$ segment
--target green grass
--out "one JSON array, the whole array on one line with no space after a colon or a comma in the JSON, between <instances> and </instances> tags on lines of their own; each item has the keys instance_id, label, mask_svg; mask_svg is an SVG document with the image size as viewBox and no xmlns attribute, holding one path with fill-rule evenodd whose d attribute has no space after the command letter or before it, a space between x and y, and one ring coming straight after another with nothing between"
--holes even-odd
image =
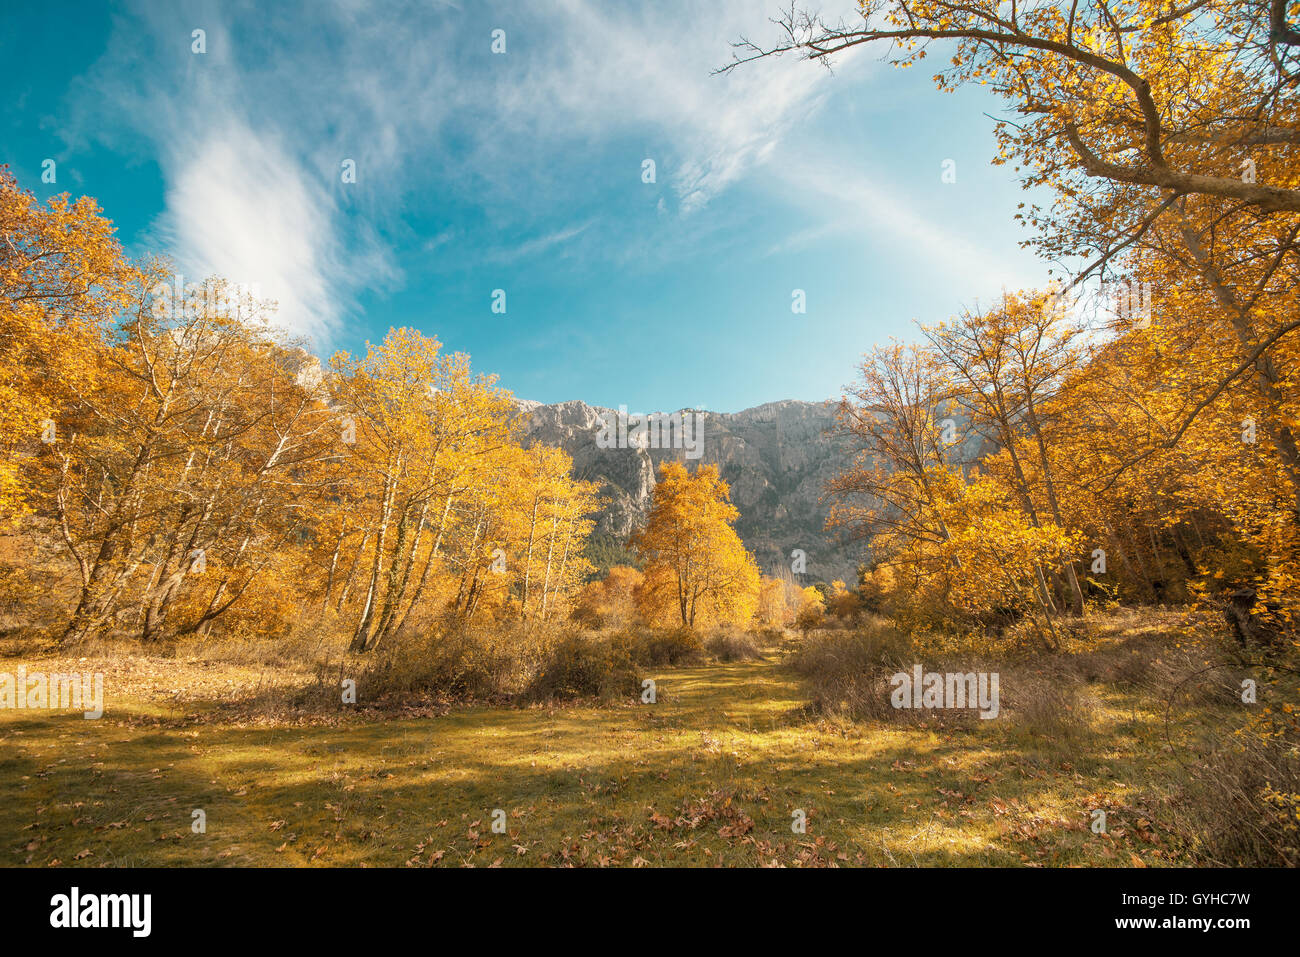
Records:
<instances>
[{"instance_id":1,"label":"green grass","mask_svg":"<svg viewBox=\"0 0 1300 957\"><path fill-rule=\"evenodd\" d=\"M0 861L8 865L506 866L571 863L585 865L1115 865L1180 863L1152 808L1177 778L1179 765L1166 750L1159 717L1112 689L1093 688L1100 703L1091 732L1072 742L1043 739L999 719L946 728L867 725L810 719L796 678L778 662L760 661L657 671L658 704L524 709L465 707L434 717L392 719L355 713L330 722L274 728L235 722L218 710L111 697L102 720L55 712L0 711ZM1091 809L1108 809L1108 834L1090 832ZM492 833L492 811L506 811L508 833ZM206 833L192 833L192 810L206 813ZM796 809L808 816L805 835L790 829Z\"/></svg>"}]
</instances>

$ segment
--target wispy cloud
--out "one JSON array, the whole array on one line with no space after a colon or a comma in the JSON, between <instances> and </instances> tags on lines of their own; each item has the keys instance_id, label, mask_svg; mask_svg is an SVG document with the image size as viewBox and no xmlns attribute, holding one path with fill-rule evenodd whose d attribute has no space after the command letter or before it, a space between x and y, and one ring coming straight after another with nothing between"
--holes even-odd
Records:
<instances>
[{"instance_id":1,"label":"wispy cloud","mask_svg":"<svg viewBox=\"0 0 1300 957\"><path fill-rule=\"evenodd\" d=\"M573 42L555 46L553 54L504 99L509 115L535 115L538 104L550 104L565 116L567 128L584 134L637 131L669 153L666 167L681 211L694 211L768 159L777 143L794 127L815 112L830 75L794 59L774 60L755 68L718 76L714 71L729 59L730 41L764 23L774 9L767 0L723 0L713 3L658 3L632 7L585 0L563 0L559 34Z\"/></svg>"},{"instance_id":2,"label":"wispy cloud","mask_svg":"<svg viewBox=\"0 0 1300 957\"><path fill-rule=\"evenodd\" d=\"M194 136L191 142L179 143L165 161L169 172L165 211L158 224L182 271L191 276L218 274L253 286L264 295L279 301L275 322L294 333L328 338L351 291L341 278L352 274L336 234L337 209L319 179L307 175L295 158L270 136L256 133L231 117L222 126Z\"/></svg>"},{"instance_id":3,"label":"wispy cloud","mask_svg":"<svg viewBox=\"0 0 1300 957\"><path fill-rule=\"evenodd\" d=\"M535 256L567 243L589 229L596 222L590 219L585 222L524 241L516 246L499 249L491 256L495 261L510 262Z\"/></svg>"},{"instance_id":4,"label":"wispy cloud","mask_svg":"<svg viewBox=\"0 0 1300 957\"><path fill-rule=\"evenodd\" d=\"M907 247L914 258L964 294L987 295L1005 286L1009 288L1028 287L1044 281L1041 272L1026 270L1024 257L1006 255L1008 250L995 250L978 244L955 231L949 220L925 216L918 202L909 202L907 195L885 185L858 161L848 165L819 150L816 163L794 159L782 165L782 176L791 184L797 184L797 200L810 213L833 211L823 225L798 232L784 242L792 248L808 243L842 229L853 229L859 237L887 238L890 243Z\"/></svg>"},{"instance_id":5,"label":"wispy cloud","mask_svg":"<svg viewBox=\"0 0 1300 957\"><path fill-rule=\"evenodd\" d=\"M85 80L80 103L81 122L72 127L70 136L102 135L110 140L128 129L145 138L163 174L165 207L147 236L169 254L188 282L216 273L278 303L274 323L325 348L361 289L394 281L399 276L392 257L365 223L348 228L339 185L339 150L324 150L327 160L312 161L311 136L269 103L259 70L243 69L230 25L213 16L189 17L179 8L141 7L135 17L117 17L107 53ZM205 53L192 52L192 32L203 29ZM88 113L104 121L90 135ZM292 111L293 91L278 108Z\"/></svg>"},{"instance_id":6,"label":"wispy cloud","mask_svg":"<svg viewBox=\"0 0 1300 957\"><path fill-rule=\"evenodd\" d=\"M632 6L584 0L502 7L335 0L265 8L247 1L217 8L145 4L117 19L108 51L82 85L82 123L106 139L130 128L151 142L166 181L166 209L155 226L185 270L218 271L279 301L282 325L329 340L364 289L389 287L400 279L396 254L381 237L410 229L405 220L436 196L476 209L489 243L476 244L482 259L507 263L565 248L616 261L639 255L669 255L663 236L649 238L604 211L577 164L599 157L605 180L626 175L630 191L639 185L642 158L655 158L663 188L646 194L650 220L686 248L728 239L725 222L701 222L700 211L759 171L776 182L836 198L909 243L942 249L977 273L987 258L892 201L887 190L855 185L846 196L834 174L788 164L833 83L872 67L870 61L848 60L837 77L791 57L716 76L736 36L756 33L774 11L771 0L726 0L704 5L682 0ZM819 216L796 244L841 229L843 209ZM357 161L357 183L339 184L339 162L346 157ZM432 239L415 241L426 252L447 246L452 233L442 228ZM208 53L190 54L190 31L206 29ZM508 54L490 54L491 32L507 30Z\"/></svg>"}]
</instances>

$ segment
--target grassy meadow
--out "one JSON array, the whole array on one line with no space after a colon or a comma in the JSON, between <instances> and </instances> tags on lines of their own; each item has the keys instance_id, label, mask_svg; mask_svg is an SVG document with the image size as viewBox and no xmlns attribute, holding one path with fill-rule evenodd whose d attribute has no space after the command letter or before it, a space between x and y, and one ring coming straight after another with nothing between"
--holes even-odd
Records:
<instances>
[{"instance_id":1,"label":"grassy meadow","mask_svg":"<svg viewBox=\"0 0 1300 957\"><path fill-rule=\"evenodd\" d=\"M1196 666L1197 650L1175 648L1178 615L1090 619L1097 651L1062 658L1049 682L1015 666L1002 671L1004 711L995 721L952 712L908 721L865 719L810 705L813 688L797 666L804 644L838 638L833 634L768 633L749 660L721 661L703 652L685 664L638 668L657 683L655 704L634 697L542 703L342 705L333 676L348 671L346 657L307 669L279 655L217 646L152 655L98 648L75 658L7 648L0 670L105 671L106 711L98 721L67 712L0 710L0 857L6 865L51 866L646 866L1174 866L1203 860L1185 805L1207 727L1229 733L1240 709L1216 702L1166 711L1169 691ZM1096 810L1107 812L1105 834L1093 831ZM504 834L491 826L497 809L504 812ZM803 834L793 829L798 810L807 819Z\"/></svg>"}]
</instances>

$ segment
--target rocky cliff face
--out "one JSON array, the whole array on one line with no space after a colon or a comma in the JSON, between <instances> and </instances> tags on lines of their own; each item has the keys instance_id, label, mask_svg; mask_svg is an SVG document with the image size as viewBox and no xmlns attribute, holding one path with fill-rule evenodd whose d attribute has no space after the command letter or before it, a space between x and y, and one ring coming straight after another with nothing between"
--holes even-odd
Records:
<instances>
[{"instance_id":1,"label":"rocky cliff face","mask_svg":"<svg viewBox=\"0 0 1300 957\"><path fill-rule=\"evenodd\" d=\"M644 523L651 505L658 464L666 459L718 465L723 478L730 484L732 501L740 513L737 530L765 573L790 567L792 550L806 552L806 581L854 580L860 548L843 542L841 533L824 530L831 502L823 499L825 482L849 463L850 454L842 439L833 435L834 403L810 403L790 400L770 403L737 413L696 412L698 433L686 437L701 442L699 457L690 459L685 448L639 447L634 434L624 447L601 447L602 415L618 413L574 401L550 405L519 401L525 414L525 442L558 446L573 456L575 477L601 483L601 494L611 500L600 516L599 530L623 539Z\"/></svg>"}]
</instances>

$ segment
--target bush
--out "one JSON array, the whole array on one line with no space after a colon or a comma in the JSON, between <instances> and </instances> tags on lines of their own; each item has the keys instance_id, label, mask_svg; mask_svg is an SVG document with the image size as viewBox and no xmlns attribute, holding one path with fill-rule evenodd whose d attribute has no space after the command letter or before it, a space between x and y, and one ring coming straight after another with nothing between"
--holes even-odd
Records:
<instances>
[{"instance_id":1,"label":"bush","mask_svg":"<svg viewBox=\"0 0 1300 957\"><path fill-rule=\"evenodd\" d=\"M809 605L799 611L795 619L795 626L806 635L811 631L821 626L824 621L824 612L819 606Z\"/></svg>"},{"instance_id":2,"label":"bush","mask_svg":"<svg viewBox=\"0 0 1300 957\"><path fill-rule=\"evenodd\" d=\"M591 605L585 604L579 604L572 612L570 617L573 622L593 631L602 629L605 624L605 618L603 614Z\"/></svg>"},{"instance_id":3,"label":"bush","mask_svg":"<svg viewBox=\"0 0 1300 957\"><path fill-rule=\"evenodd\" d=\"M528 627L499 625L479 627L453 625L436 629L430 633L401 635L365 656L358 679L358 699L372 702L392 698L408 699L419 696L459 699L486 699L511 696L523 692L542 666L549 648L558 640L554 628L531 623Z\"/></svg>"},{"instance_id":4,"label":"bush","mask_svg":"<svg viewBox=\"0 0 1300 957\"><path fill-rule=\"evenodd\" d=\"M632 659L640 665L657 667L674 666L701 661L703 649L700 636L689 628L681 627L676 629L628 630L618 635L614 641L624 648Z\"/></svg>"},{"instance_id":5,"label":"bush","mask_svg":"<svg viewBox=\"0 0 1300 957\"><path fill-rule=\"evenodd\" d=\"M632 697L640 693L640 684L634 663L626 647L620 643L572 635L562 640L550 650L540 670L527 689L526 698L537 701L570 700L584 698L607 700Z\"/></svg>"},{"instance_id":6,"label":"bush","mask_svg":"<svg viewBox=\"0 0 1300 957\"><path fill-rule=\"evenodd\" d=\"M721 629L713 634L705 644L705 648L712 657L721 662L731 662L762 659L762 655L757 645L751 636L741 631L732 629Z\"/></svg>"},{"instance_id":7,"label":"bush","mask_svg":"<svg viewBox=\"0 0 1300 957\"><path fill-rule=\"evenodd\" d=\"M1020 730L1031 736L1054 742L1073 741L1090 733L1095 709L1095 700L1084 692L1084 683L1078 675L1064 667L1044 670L1020 668L1001 674L999 695L1002 709Z\"/></svg>"},{"instance_id":8,"label":"bush","mask_svg":"<svg viewBox=\"0 0 1300 957\"><path fill-rule=\"evenodd\" d=\"M1189 844L1194 857L1207 866L1300 867L1300 756L1294 734L1275 738L1247 734L1188 768L1188 783L1181 788L1174 801L1177 827Z\"/></svg>"},{"instance_id":9,"label":"bush","mask_svg":"<svg viewBox=\"0 0 1300 957\"><path fill-rule=\"evenodd\" d=\"M1176 732L1169 740L1187 775L1173 800L1177 829L1186 839L1193 857L1207 866L1300 867L1300 713L1290 706L1262 709L1241 707L1241 678L1253 675L1259 682L1259 701L1290 702L1300 697L1298 672L1286 666L1267 669L1226 666L1193 674L1192 680L1181 682L1171 696Z\"/></svg>"},{"instance_id":10,"label":"bush","mask_svg":"<svg viewBox=\"0 0 1300 957\"><path fill-rule=\"evenodd\" d=\"M767 625L758 628L751 632L761 647L780 645L786 638L786 631L784 627Z\"/></svg>"},{"instance_id":11,"label":"bush","mask_svg":"<svg viewBox=\"0 0 1300 957\"><path fill-rule=\"evenodd\" d=\"M626 643L565 633L559 625L533 623L469 627L448 625L429 636L405 635L365 656L358 679L358 700L369 703L391 700L412 701L426 696L442 700L500 700L541 701L589 698L607 700L639 694L640 687L635 665Z\"/></svg>"},{"instance_id":12,"label":"bush","mask_svg":"<svg viewBox=\"0 0 1300 957\"><path fill-rule=\"evenodd\" d=\"M824 715L838 715L856 719L864 718L895 719L901 713L892 707L890 699L890 679L897 671L911 669L909 641L891 628L877 626L848 633L837 632L817 634L806 639L792 660L795 670L806 680L810 695L809 709Z\"/></svg>"}]
</instances>

